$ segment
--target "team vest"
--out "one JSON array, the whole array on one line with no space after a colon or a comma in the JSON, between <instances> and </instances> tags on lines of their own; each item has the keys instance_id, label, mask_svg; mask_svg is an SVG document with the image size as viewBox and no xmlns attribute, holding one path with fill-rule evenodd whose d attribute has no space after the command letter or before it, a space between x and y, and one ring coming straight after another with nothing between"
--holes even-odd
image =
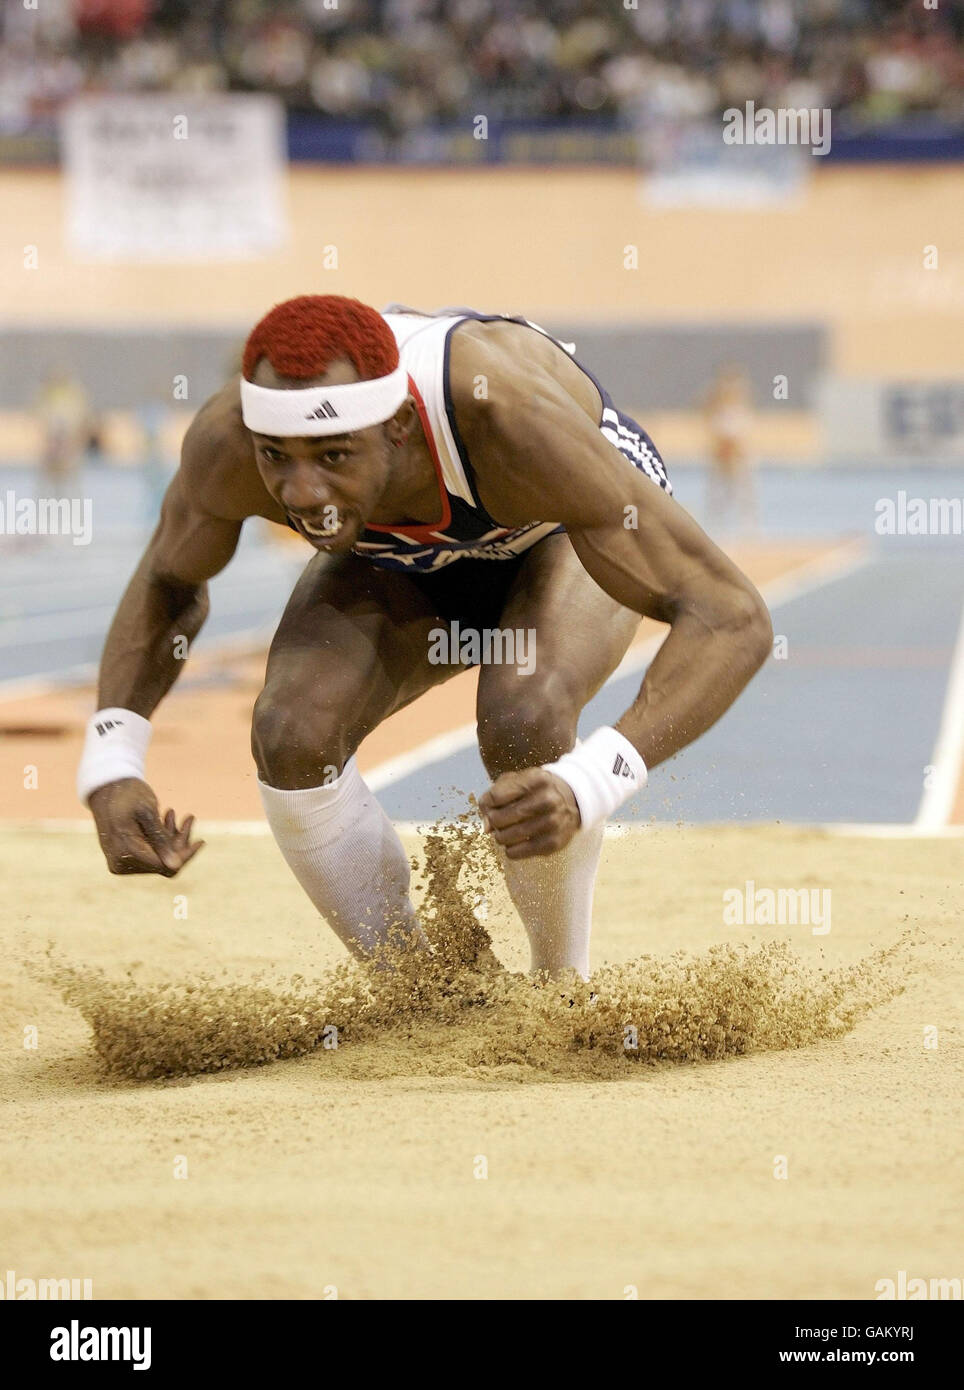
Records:
<instances>
[{"instance_id":1,"label":"team vest","mask_svg":"<svg viewBox=\"0 0 964 1390\"><path fill-rule=\"evenodd\" d=\"M534 521L523 526L507 528L499 525L486 511L477 494L472 468L455 417L449 379L450 340L455 327L466 320L487 321L504 318L550 337L529 321L504 315L482 315L470 310L452 310L433 316L388 311L384 315L398 343L401 363L408 372L409 387L428 445L439 483L440 515L434 522L409 526L367 525L352 550L379 566L403 570L434 571L462 558L508 560L520 555L548 535L564 529L555 522ZM661 459L651 440L636 422L619 412L595 378L583 367L602 397L601 432L632 464L667 491L672 491ZM557 343L572 355L574 345Z\"/></svg>"}]
</instances>

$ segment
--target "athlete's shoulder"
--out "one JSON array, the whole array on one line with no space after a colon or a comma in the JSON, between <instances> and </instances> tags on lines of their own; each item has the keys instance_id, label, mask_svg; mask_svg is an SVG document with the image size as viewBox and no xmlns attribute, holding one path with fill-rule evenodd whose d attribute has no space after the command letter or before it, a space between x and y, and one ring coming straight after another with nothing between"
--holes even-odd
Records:
<instances>
[{"instance_id":1,"label":"athlete's shoulder","mask_svg":"<svg viewBox=\"0 0 964 1390\"><path fill-rule=\"evenodd\" d=\"M245 480L256 477L252 445L241 415L239 376L235 376L201 406L188 427L182 443L180 466L181 484L187 498L201 509L215 515L236 520L255 513L250 506L245 506L247 488L243 485Z\"/></svg>"},{"instance_id":2,"label":"athlete's shoulder","mask_svg":"<svg viewBox=\"0 0 964 1390\"><path fill-rule=\"evenodd\" d=\"M482 435L504 445L521 437L532 414L550 406L558 418L585 414L598 423L601 396L595 384L560 343L529 323L503 319L485 322L467 321L453 333L449 364L448 387L463 436L469 442L468 436L477 430Z\"/></svg>"},{"instance_id":3,"label":"athlete's shoulder","mask_svg":"<svg viewBox=\"0 0 964 1390\"><path fill-rule=\"evenodd\" d=\"M449 391L456 410L472 417L489 417L499 403L518 402L528 396L546 374L547 360L546 347L552 352L554 346L548 338L542 343L535 341L539 336L526 326L503 319L484 321L466 319L452 333L449 354Z\"/></svg>"},{"instance_id":4,"label":"athlete's shoulder","mask_svg":"<svg viewBox=\"0 0 964 1390\"><path fill-rule=\"evenodd\" d=\"M188 460L207 462L205 455L212 451L241 450L247 441L241 413L239 376L235 376L206 401L195 414L184 436L183 449Z\"/></svg>"}]
</instances>

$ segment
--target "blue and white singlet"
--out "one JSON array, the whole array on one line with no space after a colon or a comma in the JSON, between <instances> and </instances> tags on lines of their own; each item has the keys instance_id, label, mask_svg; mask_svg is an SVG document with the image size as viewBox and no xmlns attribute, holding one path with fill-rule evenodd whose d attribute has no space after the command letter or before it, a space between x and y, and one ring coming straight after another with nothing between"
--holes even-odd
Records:
<instances>
[{"instance_id":1,"label":"blue and white singlet","mask_svg":"<svg viewBox=\"0 0 964 1390\"><path fill-rule=\"evenodd\" d=\"M352 550L377 566L411 572L434 572L462 558L512 560L547 536L565 529L554 522L533 522L521 527L501 528L483 507L475 488L473 470L457 426L449 382L450 341L454 328L467 319L482 321L507 320L552 337L525 319L502 315L486 315L460 309L433 316L388 311L384 315L398 342L401 363L408 371L410 388L438 476L441 517L434 523L396 527L369 524ZM645 430L629 416L620 412L592 373L577 363L598 388L602 400L601 433L633 467L667 492L672 492L662 459ZM573 345L557 344L572 355Z\"/></svg>"}]
</instances>

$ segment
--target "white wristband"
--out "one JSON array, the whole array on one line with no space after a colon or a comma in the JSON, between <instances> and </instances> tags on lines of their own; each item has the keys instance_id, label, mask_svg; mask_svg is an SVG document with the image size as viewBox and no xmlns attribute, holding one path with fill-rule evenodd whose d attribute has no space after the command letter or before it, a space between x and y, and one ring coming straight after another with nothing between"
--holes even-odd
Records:
<instances>
[{"instance_id":1,"label":"white wristband","mask_svg":"<svg viewBox=\"0 0 964 1390\"><path fill-rule=\"evenodd\" d=\"M580 813L582 828L588 828L605 820L635 793L646 786L648 774L643 758L628 740L614 728L604 726L557 761L543 766L566 782L573 791Z\"/></svg>"},{"instance_id":2,"label":"white wristband","mask_svg":"<svg viewBox=\"0 0 964 1390\"><path fill-rule=\"evenodd\" d=\"M152 731L150 721L132 711L121 708L108 708L96 712L88 722L84 747L77 775L77 790L80 800L86 805L91 794L103 785L126 778L144 778L146 754Z\"/></svg>"}]
</instances>

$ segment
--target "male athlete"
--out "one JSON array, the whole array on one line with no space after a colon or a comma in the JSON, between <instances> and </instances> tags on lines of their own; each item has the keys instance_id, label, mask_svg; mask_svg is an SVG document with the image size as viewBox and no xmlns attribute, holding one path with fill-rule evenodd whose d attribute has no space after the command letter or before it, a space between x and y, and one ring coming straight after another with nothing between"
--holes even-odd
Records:
<instances>
[{"instance_id":1,"label":"male athlete","mask_svg":"<svg viewBox=\"0 0 964 1390\"><path fill-rule=\"evenodd\" d=\"M248 337L241 374L203 406L192 423L154 535L115 615L101 663L98 712L91 719L78 779L112 872L176 874L201 846L190 839L193 818L161 813L143 773L152 713L181 671L176 638L195 638L208 612L206 581L229 563L246 517L258 516L293 527L315 550L295 588L269 651L265 685L254 709L252 741L265 813L281 852L315 906L354 954L364 958L397 930L417 947L422 940L409 895L409 862L393 826L359 773L354 752L383 719L463 668L430 661L433 630L457 620L462 630L535 630L535 670L492 660L480 668L477 707L479 748L492 782L479 805L502 854L508 887L529 936L534 972L588 971L592 895L606 818L647 781L647 771L704 733L728 708L771 651L769 614L754 587L672 498L662 461L643 428L621 412L566 347L524 320L454 309L431 316L400 308L384 313L340 296L302 296L274 307ZM576 742L578 714L623 658L642 614L670 625L634 704L617 723Z\"/></svg>"}]
</instances>

